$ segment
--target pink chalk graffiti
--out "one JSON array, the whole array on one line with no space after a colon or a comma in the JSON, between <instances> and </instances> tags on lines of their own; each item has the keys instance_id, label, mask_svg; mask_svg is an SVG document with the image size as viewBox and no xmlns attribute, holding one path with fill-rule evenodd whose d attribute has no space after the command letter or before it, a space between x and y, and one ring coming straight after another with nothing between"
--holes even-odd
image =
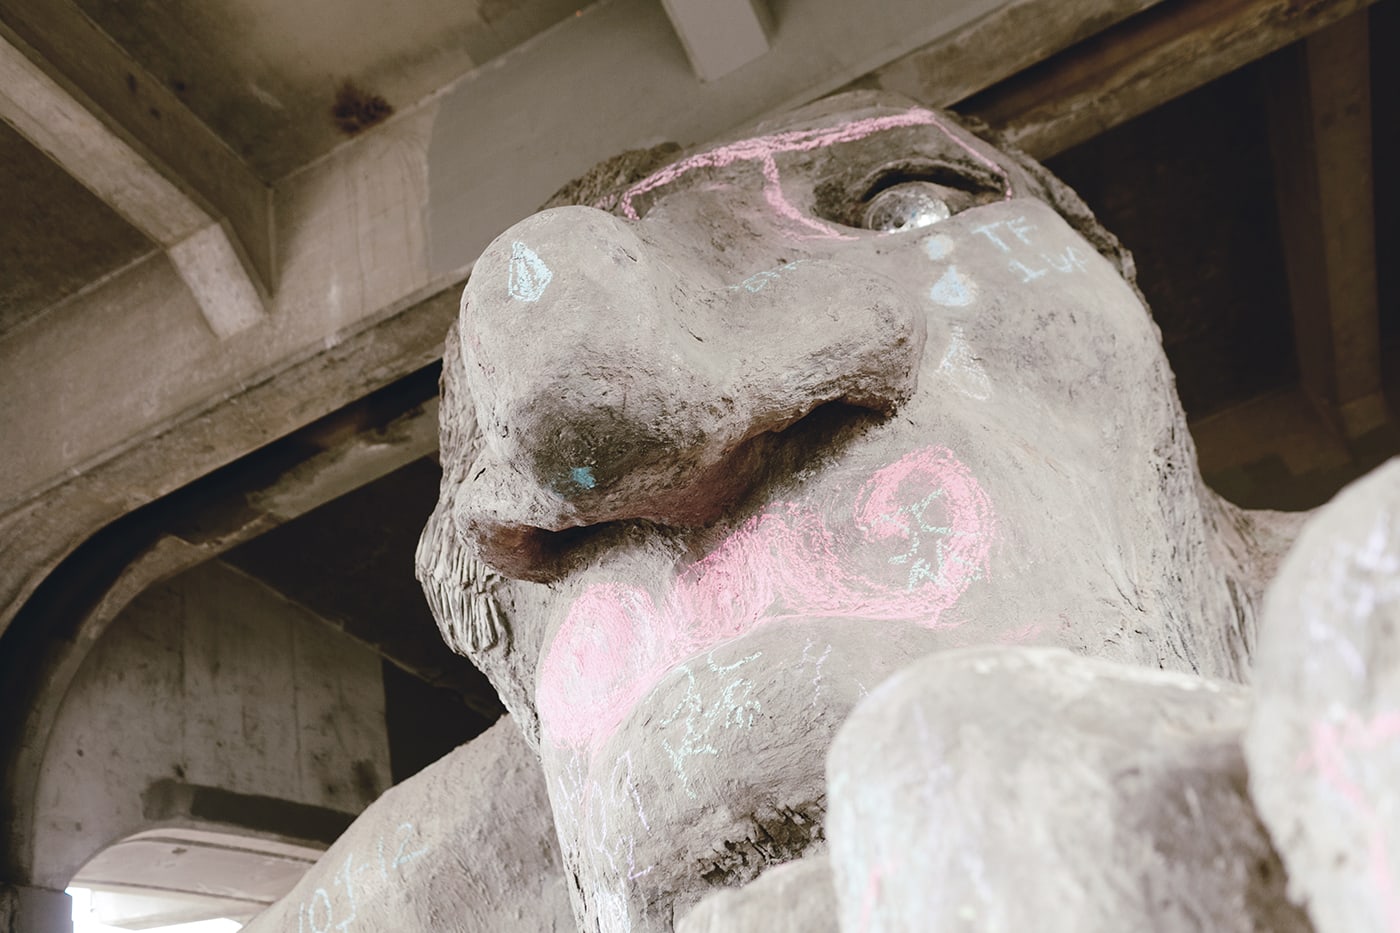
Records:
<instances>
[{"instance_id":1,"label":"pink chalk graffiti","mask_svg":"<svg viewBox=\"0 0 1400 933\"><path fill-rule=\"evenodd\" d=\"M866 881L861 900L861 911L857 929L862 933L867 933L871 930L876 907L880 903L884 879L890 872L890 863L888 859L874 864L867 873Z\"/></svg>"},{"instance_id":2,"label":"pink chalk graffiti","mask_svg":"<svg viewBox=\"0 0 1400 933\"><path fill-rule=\"evenodd\" d=\"M663 168L633 185L622 194L618 208L632 221L640 218L632 202L636 197L675 181L696 168L721 167L744 161L758 161L764 174L764 198L778 215L796 224L814 230L810 238L852 239L831 226L804 214L788 201L782 189L780 174L774 156L780 153L811 151L840 143L856 141L878 132L904 127L930 125L937 128L975 160L992 171L1004 183L1006 199L1012 198L1011 182L1006 172L991 159L950 130L936 114L922 109L912 108L902 113L848 122L835 127L790 131L738 141L693 155Z\"/></svg>"},{"instance_id":3,"label":"pink chalk graffiti","mask_svg":"<svg viewBox=\"0 0 1400 933\"><path fill-rule=\"evenodd\" d=\"M1369 881L1384 910L1387 929L1400 933L1400 894L1395 889L1395 879L1386 838L1386 823L1348 772L1348 757L1359 751L1373 751L1400 737L1400 713L1377 714L1367 723L1353 713L1340 723L1321 721L1313 723L1310 749L1299 758L1299 769L1315 769L1324 783L1354 807L1368 831Z\"/></svg>"},{"instance_id":4,"label":"pink chalk graffiti","mask_svg":"<svg viewBox=\"0 0 1400 933\"><path fill-rule=\"evenodd\" d=\"M1044 630L1044 626L1036 622L1030 622L1018 629L1006 632L997 639L997 643L1005 645L1030 644L1040 637Z\"/></svg>"},{"instance_id":5,"label":"pink chalk graffiti","mask_svg":"<svg viewBox=\"0 0 1400 933\"><path fill-rule=\"evenodd\" d=\"M573 602L542 663L537 700L546 735L559 746L597 748L644 695L681 662L770 621L818 616L911 622L929 628L951 627L942 617L985 570L996 525L990 501L968 469L943 447L920 449L875 472L855 494L852 516L857 533L868 543L893 548L887 565L905 578L899 584L877 581L846 566L847 547L815 508L795 502L778 503L734 529L713 551L678 575L659 607L641 587L612 583L591 585Z\"/></svg>"}]
</instances>

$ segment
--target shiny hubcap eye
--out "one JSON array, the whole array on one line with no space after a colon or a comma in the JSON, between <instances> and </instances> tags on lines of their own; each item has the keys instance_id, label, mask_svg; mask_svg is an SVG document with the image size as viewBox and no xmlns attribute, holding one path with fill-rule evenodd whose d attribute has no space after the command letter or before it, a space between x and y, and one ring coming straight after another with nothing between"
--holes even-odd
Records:
<instances>
[{"instance_id":1,"label":"shiny hubcap eye","mask_svg":"<svg viewBox=\"0 0 1400 933\"><path fill-rule=\"evenodd\" d=\"M931 182L915 181L895 185L876 194L866 206L863 215L863 226L867 229L882 232L898 232L928 226L951 217L952 212L948 204L941 195L943 189Z\"/></svg>"}]
</instances>

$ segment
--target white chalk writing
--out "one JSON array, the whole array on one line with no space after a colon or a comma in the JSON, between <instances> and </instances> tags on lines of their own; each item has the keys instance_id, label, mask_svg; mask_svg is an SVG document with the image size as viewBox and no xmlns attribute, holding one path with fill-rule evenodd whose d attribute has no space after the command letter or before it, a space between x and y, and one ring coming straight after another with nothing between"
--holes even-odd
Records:
<instances>
[{"instance_id":1,"label":"white chalk writing","mask_svg":"<svg viewBox=\"0 0 1400 933\"><path fill-rule=\"evenodd\" d=\"M952 381L957 388L969 397L983 402L991 396L991 383L978 358L967 344L961 327L953 326L948 347L940 363L938 371Z\"/></svg>"},{"instance_id":2,"label":"white chalk writing","mask_svg":"<svg viewBox=\"0 0 1400 933\"><path fill-rule=\"evenodd\" d=\"M949 524L941 509L932 510L933 504L944 497L944 490L940 488L932 491L919 500L899 508L896 514L908 516L909 544L906 552L889 557L889 563L908 566L907 589L911 591L925 581L942 584L950 564L960 564L978 574L978 568L972 566L949 546L949 540L961 534ZM933 538L932 555L927 544L929 537Z\"/></svg>"},{"instance_id":3,"label":"white chalk writing","mask_svg":"<svg viewBox=\"0 0 1400 933\"><path fill-rule=\"evenodd\" d=\"M809 260L794 260L773 269L766 270L753 274L737 284L728 286L728 290L735 291L742 289L752 293L756 293L762 290L772 281L800 265L806 264Z\"/></svg>"},{"instance_id":4,"label":"white chalk writing","mask_svg":"<svg viewBox=\"0 0 1400 933\"><path fill-rule=\"evenodd\" d=\"M345 933L354 928L358 919L358 907L365 899L357 896L357 889L362 895L367 889L371 896L375 893L374 882L376 875L382 886L391 883L391 873L397 878L402 878L401 867L426 853L430 847L424 845L414 824L404 821L388 837L390 847L386 850L386 834L381 834L374 843L375 859L356 864L356 854L353 850L347 854L344 862L331 881L332 894L326 887L318 887L307 901L301 902L298 909L298 933ZM369 885L361 884L366 873L370 875ZM392 859L386 859L386 851L394 852Z\"/></svg>"},{"instance_id":5,"label":"white chalk writing","mask_svg":"<svg viewBox=\"0 0 1400 933\"><path fill-rule=\"evenodd\" d=\"M833 647L828 643L820 656L814 660L814 675L811 681L813 688L813 697L811 706L815 708L818 704L822 688L822 667L831 653ZM799 671L805 672L806 667L811 660L810 655L815 643L809 639L805 645L798 667Z\"/></svg>"},{"instance_id":6,"label":"white chalk writing","mask_svg":"<svg viewBox=\"0 0 1400 933\"><path fill-rule=\"evenodd\" d=\"M1087 267L1087 257L1071 244L1060 251L1023 248L1036 246L1035 239L1029 234L1037 228L1021 216L1003 221L996 221L974 228L973 232L982 235L1001 252L1013 257L1008 259L1008 267L1019 275L1022 282L1027 284L1041 278L1051 271L1066 275L1084 271Z\"/></svg>"},{"instance_id":7,"label":"white chalk writing","mask_svg":"<svg viewBox=\"0 0 1400 933\"><path fill-rule=\"evenodd\" d=\"M650 873L655 865L639 867L636 860L636 834L623 829L633 813L645 832L651 829L633 774L631 753L624 753L614 761L607 782L602 782L591 776L595 766L587 769L576 750L556 780L552 796L559 837L567 857L585 847L601 859L584 859L579 865L584 884L597 908L601 930L605 933L622 933L632 928L625 893L628 884Z\"/></svg>"},{"instance_id":8,"label":"white chalk writing","mask_svg":"<svg viewBox=\"0 0 1400 933\"><path fill-rule=\"evenodd\" d=\"M703 755L717 755L718 751L711 741L716 729L747 728L752 725L754 714L761 710L759 702L751 697L754 686L753 682L737 675L724 687L718 697L707 701L697 687L695 674L688 664L678 669L676 673L687 680L686 692L671 713L658 724L664 729L678 722L683 722L684 732L677 742L669 733L662 738L662 745L670 758L684 790L694 800L697 795L686 769L686 762L691 758ZM718 665L711 654L706 658L709 672L719 675L729 674L762 655L756 653L728 665Z\"/></svg>"}]
</instances>

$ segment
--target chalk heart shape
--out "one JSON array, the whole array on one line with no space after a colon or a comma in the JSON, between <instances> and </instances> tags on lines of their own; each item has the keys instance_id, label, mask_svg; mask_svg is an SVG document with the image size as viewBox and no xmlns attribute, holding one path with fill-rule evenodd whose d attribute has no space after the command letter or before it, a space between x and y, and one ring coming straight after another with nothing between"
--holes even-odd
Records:
<instances>
[{"instance_id":1,"label":"chalk heart shape","mask_svg":"<svg viewBox=\"0 0 1400 933\"><path fill-rule=\"evenodd\" d=\"M826 402L840 401L884 414L892 413L913 394L928 326L915 298L886 276L856 266L816 260L794 265L757 292L695 285L711 280L704 254L650 238L645 222L630 224L594 208L568 207L541 212L505 232L483 254L464 293L460 332L464 365L485 445L454 505L457 531L476 543L484 559L502 573L526 579L548 579L556 574L537 535L620 519L639 518L680 526L708 523L752 485L764 463L761 446Z\"/></svg>"},{"instance_id":2,"label":"chalk heart shape","mask_svg":"<svg viewBox=\"0 0 1400 933\"><path fill-rule=\"evenodd\" d=\"M937 303L946 307L966 307L972 304L976 297L976 287L972 281L954 266L949 265L930 290L930 298Z\"/></svg>"}]
</instances>

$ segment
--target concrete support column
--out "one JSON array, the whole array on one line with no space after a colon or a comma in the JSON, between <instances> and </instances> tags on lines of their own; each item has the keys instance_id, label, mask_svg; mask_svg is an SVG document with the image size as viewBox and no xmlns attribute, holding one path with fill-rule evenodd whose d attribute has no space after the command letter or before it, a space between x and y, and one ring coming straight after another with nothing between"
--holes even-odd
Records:
<instances>
[{"instance_id":1,"label":"concrete support column","mask_svg":"<svg viewBox=\"0 0 1400 933\"><path fill-rule=\"evenodd\" d=\"M71 897L62 891L0 882L0 933L73 933Z\"/></svg>"}]
</instances>

